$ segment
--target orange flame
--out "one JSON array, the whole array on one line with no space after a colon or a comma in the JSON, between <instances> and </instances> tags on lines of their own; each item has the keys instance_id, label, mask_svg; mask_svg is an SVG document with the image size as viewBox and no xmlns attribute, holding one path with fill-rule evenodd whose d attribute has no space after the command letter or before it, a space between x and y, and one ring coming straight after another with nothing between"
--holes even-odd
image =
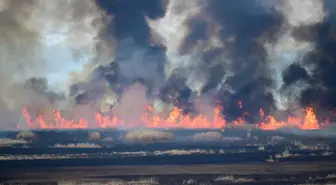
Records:
<instances>
[{"instance_id":1,"label":"orange flame","mask_svg":"<svg viewBox=\"0 0 336 185\"><path fill-rule=\"evenodd\" d=\"M152 107L149 106L146 113L139 119L142 124L140 126L151 128L217 128L217 129L225 127L226 122L224 118L221 114L221 107L217 106L214 110L212 119L207 118L205 115L200 114L192 118L190 115L182 115L182 110L175 106L170 113L167 119L163 119L156 115L152 115ZM34 121L26 108L23 108L23 115L27 124L29 128L35 128L50 129L54 128L65 129L76 129L89 128L89 121L85 119L81 118L77 122L73 120L68 120L61 116L60 111L54 111L53 118L52 122L48 123L43 117L42 115L37 116L37 117ZM101 128L124 128L135 127L136 124L132 123L125 124L123 120L118 119L116 115L111 117L100 113L95 113L95 126Z\"/></svg>"},{"instance_id":2,"label":"orange flame","mask_svg":"<svg viewBox=\"0 0 336 185\"><path fill-rule=\"evenodd\" d=\"M146 112L138 119L140 123L128 123L118 118L116 115L110 116L99 113L94 114L95 122L94 120L91 127L106 128L128 128L135 127L160 128L188 128L193 129L202 128L223 129L227 124L227 122L222 114L222 106L214 107L212 119L202 114L200 114L193 116L189 114L183 114L181 109L175 106L166 118L163 118L153 113L153 107L147 105ZM330 123L326 121L326 122L319 123L313 108L307 107L304 111L305 115L304 118L298 117L288 117L287 121L277 121L275 117L271 115L265 116L265 112L261 108L259 112L262 121L256 127L263 130L274 130L286 127L292 127L304 130L316 130ZM53 118L49 123L42 115L38 115L34 120L26 108L23 108L23 116L29 128L54 129L82 129L89 128L89 121L83 118L76 121L71 119L69 120L63 117L59 111L53 111ZM242 125L246 124L246 117L249 113L245 112L242 116L233 121L233 125ZM17 128L21 128L18 125Z\"/></svg>"},{"instance_id":3,"label":"orange flame","mask_svg":"<svg viewBox=\"0 0 336 185\"><path fill-rule=\"evenodd\" d=\"M305 116L303 120L299 117L288 117L288 118L287 122L283 121L277 121L273 116L269 115L262 121L258 124L258 128L262 129L263 130L275 130L280 128L289 127L293 127L298 128L304 130L315 130L320 129L320 124L319 124L313 109L314 108L308 107L305 110ZM260 114L262 118L264 116L264 112L261 108L260 110Z\"/></svg>"},{"instance_id":4,"label":"orange flame","mask_svg":"<svg viewBox=\"0 0 336 185\"><path fill-rule=\"evenodd\" d=\"M32 120L32 119L27 109L28 108L23 108L23 116L25 119L26 123L27 123L29 128L40 128L44 129L57 128L88 128L88 121L84 119L80 118L78 122L76 122L73 120L67 120L61 116L60 112L58 111L54 111L53 118L54 116L54 122L50 123L47 123L47 122L43 117L42 115L36 116L38 117L34 120Z\"/></svg>"},{"instance_id":5,"label":"orange flame","mask_svg":"<svg viewBox=\"0 0 336 185\"><path fill-rule=\"evenodd\" d=\"M235 120L231 122L235 125L241 125L245 124L245 122L244 118L240 117L239 117Z\"/></svg>"}]
</instances>

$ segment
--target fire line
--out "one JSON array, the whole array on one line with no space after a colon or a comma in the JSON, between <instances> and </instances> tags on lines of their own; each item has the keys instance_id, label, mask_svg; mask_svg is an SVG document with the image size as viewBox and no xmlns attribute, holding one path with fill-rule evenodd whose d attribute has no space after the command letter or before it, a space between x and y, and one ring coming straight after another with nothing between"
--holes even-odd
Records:
<instances>
[{"instance_id":1,"label":"fire line","mask_svg":"<svg viewBox=\"0 0 336 185\"><path fill-rule=\"evenodd\" d=\"M193 116L186 114L182 114L183 111L178 107L174 107L167 118L163 118L157 115L153 114L153 107L147 106L146 112L134 123L128 123L120 119L115 115L111 116L102 114L98 112L94 114L95 119L93 124L89 125L89 121L83 118L75 121L64 118L59 111L53 111L53 118L48 122L43 115L38 115L34 120L26 107L23 109L23 116L29 128L50 129L83 129L92 127L99 128L133 128L137 127L156 128L175 128L198 129L222 129L229 125L225 118L221 113L223 107L219 106L215 107L213 111L213 117L209 119L206 115L200 114ZM267 130L274 130L286 127L291 127L306 130L313 130L320 129L322 125L326 125L328 123L319 123L313 108L309 107L304 109L304 117L290 117L285 121L278 121L273 115L266 115L261 108L259 112L261 121L256 125L258 129ZM234 125L242 125L247 124L245 118L249 114L244 111L244 115L231 122Z\"/></svg>"}]
</instances>

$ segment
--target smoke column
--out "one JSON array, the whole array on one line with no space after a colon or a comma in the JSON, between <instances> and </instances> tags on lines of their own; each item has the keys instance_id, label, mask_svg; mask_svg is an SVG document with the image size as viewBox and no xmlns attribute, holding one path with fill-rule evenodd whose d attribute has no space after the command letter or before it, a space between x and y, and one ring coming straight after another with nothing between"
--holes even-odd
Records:
<instances>
[{"instance_id":1,"label":"smoke column","mask_svg":"<svg viewBox=\"0 0 336 185\"><path fill-rule=\"evenodd\" d=\"M75 117L97 111L125 118L133 119L143 113L145 104L151 104L156 114L164 117L175 106L182 108L185 113L201 113L211 117L212 109L218 104L224 106L222 113L228 121L232 121L248 112L247 121L251 123L260 122L259 109L264 109L265 115L272 114L282 119L290 115L298 115L301 108L311 106L318 109L322 116L336 107L336 84L332 74L336 68L334 51L335 39L334 35L335 3L331 0L253 0L144 0L140 1L124 0L78 0L47 2L42 0L12 1L1 0L0 6L1 40L3 44L0 48L1 99L0 104L4 111L14 112L26 106L44 113L55 108L63 110Z\"/></svg>"},{"instance_id":2,"label":"smoke column","mask_svg":"<svg viewBox=\"0 0 336 185\"><path fill-rule=\"evenodd\" d=\"M258 115L258 108L263 108L267 113L271 112L288 111L295 114L293 107L300 108L308 104L301 101L303 93L313 85L299 80L313 74L314 65L299 66L308 54L317 50L314 40L296 38L297 31L305 27L313 27L325 21L328 14L324 6L325 2L321 0L300 2L296 0L270 1L255 0L251 1L238 1L234 2L223 0L199 1L178 1L170 0L165 16L161 19L153 20L147 19L154 33L159 33L165 42L168 60L165 67L166 76L177 75L171 71L183 69L182 75L186 78L186 85L195 92L202 94L210 92L215 92L226 108L226 114L233 119L242 113L235 106L237 100L243 100L246 109L250 114L249 121L254 122L258 120L252 115ZM295 77L298 82L292 82Z\"/></svg>"}]
</instances>

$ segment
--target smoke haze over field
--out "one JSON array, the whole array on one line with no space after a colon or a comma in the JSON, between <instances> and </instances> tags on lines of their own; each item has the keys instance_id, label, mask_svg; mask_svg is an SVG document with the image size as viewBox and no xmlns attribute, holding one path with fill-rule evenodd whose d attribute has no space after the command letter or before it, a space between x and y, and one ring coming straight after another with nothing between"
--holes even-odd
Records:
<instances>
[{"instance_id":1,"label":"smoke haze over field","mask_svg":"<svg viewBox=\"0 0 336 185\"><path fill-rule=\"evenodd\" d=\"M319 115L327 114L336 108L336 79L333 74L336 69L335 39L336 3L332 0L235 0L140 0L60 0L53 2L38 0L0 0L0 43L0 116L6 121L0 127L14 127L18 120L22 107L26 106L32 111L45 115L53 109L58 109L76 117L91 111L98 111L115 114L126 119L134 119L144 112L144 104L153 104L154 112L165 117L175 104L186 112L198 112L212 117L212 110L218 103L224 106L222 113L227 120L231 121L247 112L246 120L251 123L260 122L259 111L261 107L267 114L271 113L282 119L290 115L298 114L297 110L311 105L318 110ZM241 103L242 107L238 106L237 102Z\"/></svg>"}]
</instances>

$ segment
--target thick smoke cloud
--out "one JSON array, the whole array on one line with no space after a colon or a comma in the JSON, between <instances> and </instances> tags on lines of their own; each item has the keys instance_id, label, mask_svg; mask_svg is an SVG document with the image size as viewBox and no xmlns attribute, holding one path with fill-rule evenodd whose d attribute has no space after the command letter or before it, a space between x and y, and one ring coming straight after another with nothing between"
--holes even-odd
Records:
<instances>
[{"instance_id":1,"label":"thick smoke cloud","mask_svg":"<svg viewBox=\"0 0 336 185\"><path fill-rule=\"evenodd\" d=\"M113 54L113 42L108 42L110 37L106 37L105 27L110 18L91 0L80 1L76 0L63 0L52 2L40 0L0 0L0 39L1 43L0 50L0 99L2 112L10 112L14 115L6 114L4 119L8 119L17 124L17 120L23 106L58 108L64 107L59 100L64 100L68 90L67 86L81 79L91 76L91 72L82 71L82 68L92 68L95 66L110 62ZM69 75L73 68L76 73Z\"/></svg>"},{"instance_id":2,"label":"thick smoke cloud","mask_svg":"<svg viewBox=\"0 0 336 185\"><path fill-rule=\"evenodd\" d=\"M330 82L330 76L325 77L327 72L321 69L333 69L332 66L316 67L316 64L307 64L307 57L312 55L316 57L316 53L322 54L318 50L324 47L331 51L330 39L323 39L324 43L319 42L319 35L325 37L326 33L322 33L325 28L325 24L330 24L330 16L334 13L325 9L327 1L310 1L300 2L296 0L268 1L257 0L249 1L235 1L217 0L205 1L170 1L164 18L156 20L148 20L152 29L163 37L166 43L168 60L166 64L166 76L177 75L172 71L182 71L182 78L186 79L185 84L194 92L201 94L215 93L225 107L225 115L230 119L234 119L245 111L249 112L248 120L252 122L258 121L258 114L259 108L263 108L267 113L290 112L293 107L301 107L314 104L324 99L318 96L326 87L317 75L324 76L325 80ZM244 109L240 109L237 105L238 99L244 103ZM326 103L330 98L329 91L325 95ZM329 83L329 88L334 85Z\"/></svg>"},{"instance_id":3,"label":"thick smoke cloud","mask_svg":"<svg viewBox=\"0 0 336 185\"><path fill-rule=\"evenodd\" d=\"M53 108L74 108L78 113L98 110L107 114L112 113L127 119L130 108L134 113L130 120L144 112L144 104L152 104L156 114L165 115L175 104L188 113L201 113L211 116L212 108L219 103L224 106L223 113L229 122L248 112L247 120L252 123L260 121L259 108L280 118L289 114L296 114L296 110L309 105L316 107L323 113L336 107L336 79L332 76L335 69L334 39L335 3L331 0L235 0L144 0L140 1L126 0L81 0L46 2L41 0L11 1L2 0L0 5L0 24L1 42L5 44L0 47L1 57L1 80L0 88L2 100L0 104L7 109L13 109L41 101ZM60 67L64 68L70 62L78 69L74 72L67 71L65 79L57 80L49 76Z\"/></svg>"},{"instance_id":4,"label":"thick smoke cloud","mask_svg":"<svg viewBox=\"0 0 336 185\"><path fill-rule=\"evenodd\" d=\"M238 116L244 114L237 105L237 100L243 100L245 107L245 111L249 112L253 115L258 115L259 108L263 108L268 112L275 108L273 96L270 91L274 84L268 64L267 57L267 53L260 39L266 35L268 40L272 41L276 39L278 29L284 21L280 13L266 7L261 1L238 1L233 3L232 1L214 1L170 1L166 14L164 18L152 21L148 21L152 28L163 37L166 42L168 61L166 67L166 76L182 75L185 80L185 85L198 95L203 94L211 94L215 93L217 97L225 107L225 112L228 119L234 119ZM256 121L251 115L250 121ZM176 78L171 77L167 79L175 80Z\"/></svg>"},{"instance_id":5,"label":"thick smoke cloud","mask_svg":"<svg viewBox=\"0 0 336 185\"><path fill-rule=\"evenodd\" d=\"M225 89L220 92L230 97L229 99L225 98L224 105L226 102L228 109L228 115L239 116L233 114L237 111L236 100L243 100L245 108L251 115L258 115L258 109L255 105L269 112L274 108L274 99L270 91L274 84L270 73L267 61L267 53L261 42L257 40L266 34L271 41L276 36L278 29L282 23L282 18L277 12L265 8L262 3L255 1L246 2L242 1L235 3L228 1L215 1L209 5L208 10L214 18L223 27L220 36L224 43L225 39L230 37L234 40L224 49L228 51L231 62L229 66L231 75L226 79L226 83L233 89L233 93L225 90ZM250 116L250 121L257 121ZM224 11L218 7L225 7ZM241 115L243 113L237 112ZM229 107L235 107L232 109Z\"/></svg>"},{"instance_id":6,"label":"thick smoke cloud","mask_svg":"<svg viewBox=\"0 0 336 185\"><path fill-rule=\"evenodd\" d=\"M324 3L324 9L327 14L322 21L295 28L293 36L298 40L314 43L315 49L309 52L300 60L294 66L290 66L286 71L283 76L285 88L290 89L292 84L297 83L302 83L306 84L306 88L302 89L299 93L297 99L304 106L314 106L323 111L329 111L334 109L336 104L336 80L333 76L336 66L335 60L336 55L333 49L336 45L334 29L335 19L335 3L332 1L327 0L319 2Z\"/></svg>"},{"instance_id":7,"label":"thick smoke cloud","mask_svg":"<svg viewBox=\"0 0 336 185\"><path fill-rule=\"evenodd\" d=\"M39 33L34 30L30 30L25 24L26 18L31 15L31 11L34 7L34 3L31 1L1 1L1 16L0 20L1 24L1 48L0 50L1 54L0 69L1 81L0 88L2 101L7 104L8 104L11 109L15 103L11 96L13 95L11 90L14 82L24 76L42 72L44 66L42 60L38 54L41 50L41 46L38 40L39 38ZM28 70L30 68L37 69L36 71Z\"/></svg>"},{"instance_id":8,"label":"thick smoke cloud","mask_svg":"<svg viewBox=\"0 0 336 185\"><path fill-rule=\"evenodd\" d=\"M133 84L141 84L145 87L147 96L157 96L161 87L165 80L164 67L166 60L165 51L165 47L163 46L159 37L152 34L149 26L146 21L146 18L155 19L163 16L165 12L166 1L147 0L139 2L131 1L105 1L101 0L97 3L115 18L110 26L109 33L115 37L118 46L113 60L109 66L96 69L96 73L103 74L103 79L107 79L109 85L113 91L108 91L101 100L103 104L110 100L107 99L115 99L116 95L121 97L126 89ZM135 91L133 96L137 96Z\"/></svg>"}]
</instances>

